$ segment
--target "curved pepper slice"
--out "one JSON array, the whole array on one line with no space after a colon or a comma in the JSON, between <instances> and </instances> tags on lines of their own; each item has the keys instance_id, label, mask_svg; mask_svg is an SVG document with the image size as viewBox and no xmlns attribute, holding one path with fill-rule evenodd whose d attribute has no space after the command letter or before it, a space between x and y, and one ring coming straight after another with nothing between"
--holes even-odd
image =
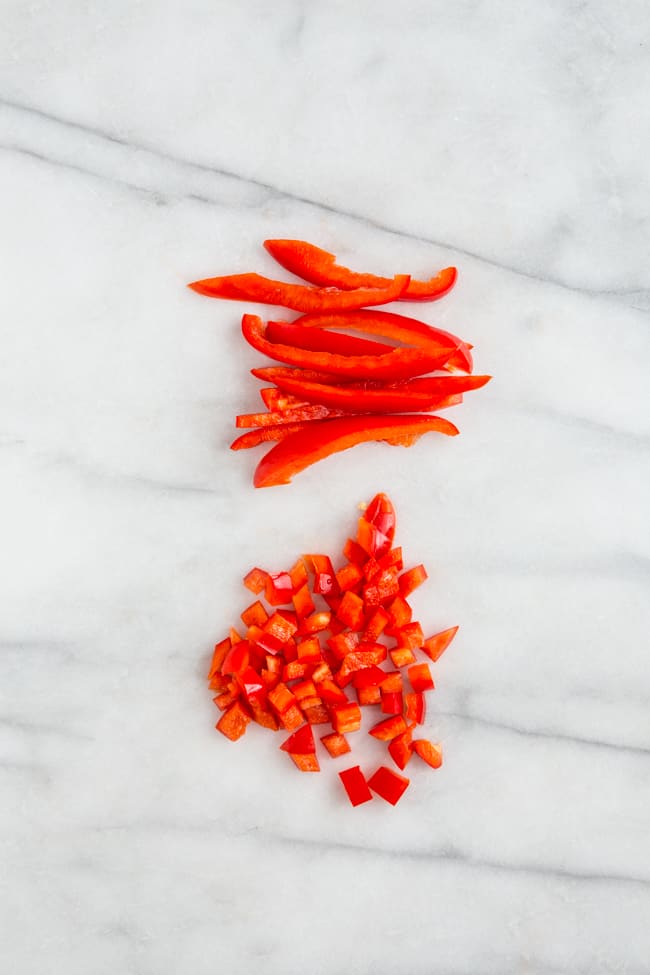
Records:
<instances>
[{"instance_id":1,"label":"curved pepper slice","mask_svg":"<svg viewBox=\"0 0 650 975\"><path fill-rule=\"evenodd\" d=\"M352 356L298 349L294 347L272 342L266 338L264 322L257 316L245 314L242 319L242 333L251 346L271 358L281 362L358 379L378 379L399 380L430 372L443 366L455 352L454 348L440 346L436 349L412 348L394 348L389 353L379 356L368 355Z\"/></svg>"},{"instance_id":2,"label":"curved pepper slice","mask_svg":"<svg viewBox=\"0 0 650 975\"><path fill-rule=\"evenodd\" d=\"M190 283L188 287L200 294L210 297L250 301L263 304L277 305L304 312L332 309L358 309L363 307L383 304L396 300L408 287L410 280L409 275L398 275L382 286L356 289L347 291L334 288L319 288L274 280L254 273L245 273L204 279Z\"/></svg>"},{"instance_id":3,"label":"curved pepper slice","mask_svg":"<svg viewBox=\"0 0 650 975\"><path fill-rule=\"evenodd\" d=\"M312 283L324 286L335 286L341 288L378 287L385 286L390 279L375 275L355 272L336 264L336 256L307 242L299 240L275 239L265 241L264 246L277 262L292 273ZM400 296L400 300L430 301L443 297L453 286L457 277L456 267L449 267L440 271L437 275L426 281L417 281L412 279L406 291Z\"/></svg>"},{"instance_id":4,"label":"curved pepper slice","mask_svg":"<svg viewBox=\"0 0 650 975\"><path fill-rule=\"evenodd\" d=\"M274 411L252 414L244 414L236 416L236 427L241 428L262 427L294 422L312 421L342 415L342 410L333 410L323 405L309 403L302 407L291 408L284 410Z\"/></svg>"},{"instance_id":5,"label":"curved pepper slice","mask_svg":"<svg viewBox=\"0 0 650 975\"><path fill-rule=\"evenodd\" d=\"M330 311L325 311L306 314L297 319L294 324L307 327L350 329L384 337L426 348L436 349L449 348L454 355L447 364L472 373L473 363L469 345L453 334L415 319L393 313L369 310L355 310L345 313Z\"/></svg>"},{"instance_id":6,"label":"curved pepper slice","mask_svg":"<svg viewBox=\"0 0 650 975\"><path fill-rule=\"evenodd\" d=\"M330 332L324 329L307 327L298 324L281 321L268 321L266 331L266 337L271 341L294 346L303 349L331 352L344 355L382 355L392 351L394 346L340 333Z\"/></svg>"},{"instance_id":7,"label":"curved pepper slice","mask_svg":"<svg viewBox=\"0 0 650 975\"><path fill-rule=\"evenodd\" d=\"M297 432L313 424L314 421L301 421L293 423L283 423L271 426L266 426L248 431L237 438L233 442L230 446L230 450L235 450L248 449L259 445L266 442L280 441Z\"/></svg>"},{"instance_id":8,"label":"curved pepper slice","mask_svg":"<svg viewBox=\"0 0 650 975\"><path fill-rule=\"evenodd\" d=\"M280 376L275 380L279 388L303 400L334 409L340 409L349 412L382 412L421 411L441 408L456 404L458 394L480 388L492 377L464 375L418 378L392 385L361 386L357 384L343 386L304 380L287 375Z\"/></svg>"},{"instance_id":9,"label":"curved pepper slice","mask_svg":"<svg viewBox=\"0 0 650 975\"><path fill-rule=\"evenodd\" d=\"M312 382L318 382L328 384L332 382L332 374L327 372L310 369L297 368L286 366L269 366L251 369L251 374L262 381L277 383L277 378L298 378ZM340 384L347 384L354 381L339 376L336 381Z\"/></svg>"},{"instance_id":10,"label":"curved pepper slice","mask_svg":"<svg viewBox=\"0 0 650 975\"><path fill-rule=\"evenodd\" d=\"M408 414L402 415L361 415L314 422L302 430L284 439L270 450L260 461L254 474L254 486L265 487L289 483L294 475L330 455L366 441L375 440L386 441L394 445L409 446L425 433L435 431L454 436L459 432L453 424L443 418Z\"/></svg>"}]
</instances>

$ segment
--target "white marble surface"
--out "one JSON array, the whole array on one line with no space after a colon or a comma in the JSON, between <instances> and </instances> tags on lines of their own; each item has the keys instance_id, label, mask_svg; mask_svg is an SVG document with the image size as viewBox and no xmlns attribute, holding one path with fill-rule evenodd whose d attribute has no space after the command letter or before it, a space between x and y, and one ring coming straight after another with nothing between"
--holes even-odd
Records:
<instances>
[{"instance_id":1,"label":"white marble surface","mask_svg":"<svg viewBox=\"0 0 650 975\"><path fill-rule=\"evenodd\" d=\"M265 2L4 1L0 64L1 328L0 409L2 584L0 623L0 970L8 975L202 975L213 972L339 975L551 975L650 972L650 669L648 665L649 295L650 9L645 1L604 2ZM305 549L340 546L362 500L386 490L398 506L401 542L432 578L415 600L426 630L461 622L461 635L440 664L428 731L445 743L446 765L438 774L415 773L411 792L395 811L378 801L355 810L342 803L334 775L292 775L270 734L250 735L235 748L213 731L213 706L203 681L209 645L246 604L237 579L254 562L280 568ZM428 440L400 454L380 446L360 447L304 474L290 487L256 492L250 487L254 458L228 452L232 416L257 406L256 384L245 373L259 358L240 342L236 305L201 300L183 288L186 280L222 271L273 268L259 244L267 236L306 236L366 269L422 272L453 262L461 269L458 287L429 317L474 341L478 368L496 379L455 413L463 434L453 441Z\"/></svg>"}]
</instances>

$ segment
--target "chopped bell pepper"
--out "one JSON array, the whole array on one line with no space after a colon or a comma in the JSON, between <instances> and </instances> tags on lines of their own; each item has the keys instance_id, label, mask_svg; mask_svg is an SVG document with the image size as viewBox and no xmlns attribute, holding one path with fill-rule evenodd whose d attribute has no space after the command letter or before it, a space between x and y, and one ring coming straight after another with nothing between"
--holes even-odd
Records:
<instances>
[{"instance_id":1,"label":"chopped bell pepper","mask_svg":"<svg viewBox=\"0 0 650 975\"><path fill-rule=\"evenodd\" d=\"M375 792L392 805L396 804L410 784L410 780L403 776L382 765L367 782L371 790Z\"/></svg>"},{"instance_id":2,"label":"chopped bell pepper","mask_svg":"<svg viewBox=\"0 0 650 975\"><path fill-rule=\"evenodd\" d=\"M257 567L255 567L248 572L244 578L244 585L252 592L257 595L263 591L265 587L267 579L267 573L263 570Z\"/></svg>"},{"instance_id":3,"label":"chopped bell pepper","mask_svg":"<svg viewBox=\"0 0 650 975\"><path fill-rule=\"evenodd\" d=\"M409 647L397 647L389 651L389 654L393 665L400 668L416 663L416 658L411 648Z\"/></svg>"},{"instance_id":4,"label":"chopped bell pepper","mask_svg":"<svg viewBox=\"0 0 650 975\"><path fill-rule=\"evenodd\" d=\"M359 730L361 723L361 712L358 705L349 701L346 705L335 705L331 707L332 724L336 732L343 734Z\"/></svg>"},{"instance_id":5,"label":"chopped bell pepper","mask_svg":"<svg viewBox=\"0 0 650 975\"><path fill-rule=\"evenodd\" d=\"M321 737L320 740L332 758L338 757L351 751L350 745L344 735L335 732Z\"/></svg>"},{"instance_id":6,"label":"chopped bell pepper","mask_svg":"<svg viewBox=\"0 0 650 975\"><path fill-rule=\"evenodd\" d=\"M240 701L235 701L222 715L216 725L217 730L234 742L244 735L247 726L251 719L249 715Z\"/></svg>"},{"instance_id":7,"label":"chopped bell pepper","mask_svg":"<svg viewBox=\"0 0 650 975\"><path fill-rule=\"evenodd\" d=\"M382 713L390 715L402 715L403 707L403 696L402 691L394 692L381 690L381 709Z\"/></svg>"},{"instance_id":8,"label":"chopped bell pepper","mask_svg":"<svg viewBox=\"0 0 650 975\"><path fill-rule=\"evenodd\" d=\"M421 564L403 573L399 578L399 584L400 592L403 597L407 597L427 579L428 575L424 566Z\"/></svg>"},{"instance_id":9,"label":"chopped bell pepper","mask_svg":"<svg viewBox=\"0 0 650 975\"><path fill-rule=\"evenodd\" d=\"M438 633L425 640L422 645L424 652L430 657L433 662L436 662L452 641L460 627L456 626Z\"/></svg>"},{"instance_id":10,"label":"chopped bell pepper","mask_svg":"<svg viewBox=\"0 0 650 975\"><path fill-rule=\"evenodd\" d=\"M298 769L303 772L319 772L320 768L318 760L316 755L310 753L302 755L303 754L290 753L290 757Z\"/></svg>"},{"instance_id":11,"label":"chopped bell pepper","mask_svg":"<svg viewBox=\"0 0 650 975\"><path fill-rule=\"evenodd\" d=\"M299 422L278 424L273 426L262 427L248 431L235 439L230 445L230 449L235 451L245 449L250 449L263 443L279 441L309 426L313 421L308 420Z\"/></svg>"},{"instance_id":12,"label":"chopped bell pepper","mask_svg":"<svg viewBox=\"0 0 650 975\"><path fill-rule=\"evenodd\" d=\"M442 748L440 744L434 744L427 740L420 739L412 742L411 748L426 764L435 769L440 768L443 760L442 755Z\"/></svg>"},{"instance_id":13,"label":"chopped bell pepper","mask_svg":"<svg viewBox=\"0 0 650 975\"><path fill-rule=\"evenodd\" d=\"M391 756L400 770L403 770L411 759L413 753L411 749L412 731L408 727L407 730L390 741L388 746L388 750Z\"/></svg>"},{"instance_id":14,"label":"chopped bell pepper","mask_svg":"<svg viewBox=\"0 0 650 975\"><path fill-rule=\"evenodd\" d=\"M408 721L414 721L418 724L423 724L426 717L426 699L424 693L420 692L409 692L404 695L405 711L406 717Z\"/></svg>"},{"instance_id":15,"label":"chopped bell pepper","mask_svg":"<svg viewBox=\"0 0 650 975\"><path fill-rule=\"evenodd\" d=\"M379 722L369 730L369 734L378 739L384 741L388 741L407 730L407 724L404 718L401 714L397 714Z\"/></svg>"},{"instance_id":16,"label":"chopped bell pepper","mask_svg":"<svg viewBox=\"0 0 650 975\"><path fill-rule=\"evenodd\" d=\"M355 766L341 771L338 773L352 806L356 806L372 799L373 797L364 776L359 766Z\"/></svg>"},{"instance_id":17,"label":"chopped bell pepper","mask_svg":"<svg viewBox=\"0 0 650 975\"><path fill-rule=\"evenodd\" d=\"M292 346L306 350L330 352L343 355L382 355L391 351L394 347L388 344L317 328L306 327L299 324L273 320L267 323L266 337L269 341Z\"/></svg>"},{"instance_id":18,"label":"chopped bell pepper","mask_svg":"<svg viewBox=\"0 0 650 975\"><path fill-rule=\"evenodd\" d=\"M431 675L428 663L422 663L410 666L407 671L410 682L414 692L423 692L434 689L434 682Z\"/></svg>"}]
</instances>

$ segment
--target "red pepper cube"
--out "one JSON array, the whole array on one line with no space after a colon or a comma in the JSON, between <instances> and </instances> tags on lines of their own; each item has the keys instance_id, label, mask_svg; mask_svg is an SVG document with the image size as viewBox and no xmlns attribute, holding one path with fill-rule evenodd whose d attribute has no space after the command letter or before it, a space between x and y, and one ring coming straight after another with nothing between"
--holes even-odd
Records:
<instances>
[{"instance_id":1,"label":"red pepper cube","mask_svg":"<svg viewBox=\"0 0 650 975\"><path fill-rule=\"evenodd\" d=\"M376 665L372 665L357 671L353 674L353 683L356 689L374 686L380 687L386 676L386 672Z\"/></svg>"},{"instance_id":2,"label":"red pepper cube","mask_svg":"<svg viewBox=\"0 0 650 975\"><path fill-rule=\"evenodd\" d=\"M381 690L381 712L390 715L402 715L404 703L403 700L403 695L401 691L395 692Z\"/></svg>"},{"instance_id":3,"label":"red pepper cube","mask_svg":"<svg viewBox=\"0 0 650 975\"><path fill-rule=\"evenodd\" d=\"M379 740L385 741L389 741L406 731L408 726L403 716L400 714L388 718L378 723L370 729L369 734Z\"/></svg>"},{"instance_id":4,"label":"red pepper cube","mask_svg":"<svg viewBox=\"0 0 650 975\"><path fill-rule=\"evenodd\" d=\"M316 754L307 754L303 755L290 753L290 757L298 769L302 772L320 772L320 767Z\"/></svg>"},{"instance_id":5,"label":"red pepper cube","mask_svg":"<svg viewBox=\"0 0 650 975\"><path fill-rule=\"evenodd\" d=\"M312 636L300 641L297 645L297 658L300 663L305 664L313 663L318 665L322 660L322 655L319 641L316 636Z\"/></svg>"},{"instance_id":6,"label":"red pepper cube","mask_svg":"<svg viewBox=\"0 0 650 975\"><path fill-rule=\"evenodd\" d=\"M280 673L274 673L265 668L261 670L260 675L266 687L267 691L274 689L280 681Z\"/></svg>"},{"instance_id":7,"label":"red pepper cube","mask_svg":"<svg viewBox=\"0 0 650 975\"><path fill-rule=\"evenodd\" d=\"M304 679L309 674L309 665L303 662L297 660L286 664L283 668L282 674L282 678L285 682Z\"/></svg>"},{"instance_id":8,"label":"red pepper cube","mask_svg":"<svg viewBox=\"0 0 650 975\"><path fill-rule=\"evenodd\" d=\"M312 678L315 683L325 680L332 680L332 672L327 662L324 661L316 666L312 674Z\"/></svg>"},{"instance_id":9,"label":"red pepper cube","mask_svg":"<svg viewBox=\"0 0 650 975\"><path fill-rule=\"evenodd\" d=\"M314 697L318 697L317 690L313 681L308 679L295 684L291 689L297 700L300 702L307 698Z\"/></svg>"},{"instance_id":10,"label":"red pepper cube","mask_svg":"<svg viewBox=\"0 0 650 975\"><path fill-rule=\"evenodd\" d=\"M326 603L333 614L337 613L342 601L342 595L329 595L323 597ZM344 628L344 624L339 624L339 629ZM333 625L336 619L332 619L332 623ZM332 625L329 629L333 629Z\"/></svg>"},{"instance_id":11,"label":"red pepper cube","mask_svg":"<svg viewBox=\"0 0 650 975\"><path fill-rule=\"evenodd\" d=\"M431 676L429 665L425 663L413 665L408 668L407 672L412 687L415 692L423 692L434 689L434 682Z\"/></svg>"},{"instance_id":12,"label":"red pepper cube","mask_svg":"<svg viewBox=\"0 0 650 975\"><path fill-rule=\"evenodd\" d=\"M250 657L250 649L247 641L241 641L231 647L223 661L222 670L222 674L235 674L243 670L248 666Z\"/></svg>"},{"instance_id":13,"label":"red pepper cube","mask_svg":"<svg viewBox=\"0 0 650 975\"><path fill-rule=\"evenodd\" d=\"M420 739L413 741L411 748L426 764L435 769L440 768L443 760L442 755L442 746L439 744L434 744L427 740Z\"/></svg>"},{"instance_id":14,"label":"red pepper cube","mask_svg":"<svg viewBox=\"0 0 650 975\"><path fill-rule=\"evenodd\" d=\"M423 651L430 657L433 662L436 662L452 641L460 627L456 626L438 633L425 640L422 644Z\"/></svg>"},{"instance_id":15,"label":"red pepper cube","mask_svg":"<svg viewBox=\"0 0 650 975\"><path fill-rule=\"evenodd\" d=\"M359 766L355 766L339 772L339 776L351 803L354 807L373 798L367 783Z\"/></svg>"},{"instance_id":16,"label":"red pepper cube","mask_svg":"<svg viewBox=\"0 0 650 975\"><path fill-rule=\"evenodd\" d=\"M320 740L332 758L338 757L351 751L350 745L344 736L335 732L319 738Z\"/></svg>"},{"instance_id":17,"label":"red pepper cube","mask_svg":"<svg viewBox=\"0 0 650 975\"><path fill-rule=\"evenodd\" d=\"M262 630L255 633L255 646L266 655L267 654L277 655L282 653L284 648L285 644L279 640L273 635Z\"/></svg>"},{"instance_id":18,"label":"red pepper cube","mask_svg":"<svg viewBox=\"0 0 650 975\"><path fill-rule=\"evenodd\" d=\"M300 708L296 705L293 705L279 715L280 724L287 730L292 731L301 726L304 721L304 717Z\"/></svg>"},{"instance_id":19,"label":"red pepper cube","mask_svg":"<svg viewBox=\"0 0 650 975\"><path fill-rule=\"evenodd\" d=\"M363 566L368 558L367 554L361 546L352 539L348 538L343 549L343 555L349 562L353 562L358 565Z\"/></svg>"},{"instance_id":20,"label":"red pepper cube","mask_svg":"<svg viewBox=\"0 0 650 975\"><path fill-rule=\"evenodd\" d=\"M280 657L274 655L268 654L265 659L265 664L267 670L274 674L280 674L282 670L283 665L282 660Z\"/></svg>"},{"instance_id":21,"label":"red pepper cube","mask_svg":"<svg viewBox=\"0 0 650 975\"><path fill-rule=\"evenodd\" d=\"M396 637L397 641L400 646L407 646L413 649L420 648L424 640L422 628L419 622L412 622L399 629L396 633Z\"/></svg>"},{"instance_id":22,"label":"red pepper cube","mask_svg":"<svg viewBox=\"0 0 650 975\"><path fill-rule=\"evenodd\" d=\"M332 722L333 727L336 732L343 734L359 730L361 723L361 712L358 704L351 702L345 705L334 705L331 710Z\"/></svg>"},{"instance_id":23,"label":"red pepper cube","mask_svg":"<svg viewBox=\"0 0 650 975\"><path fill-rule=\"evenodd\" d=\"M303 714L310 725L319 724L325 724L330 722L328 708L317 698L315 699L308 699L316 702L307 707L307 700L302 706Z\"/></svg>"},{"instance_id":24,"label":"red pepper cube","mask_svg":"<svg viewBox=\"0 0 650 975\"><path fill-rule=\"evenodd\" d=\"M404 770L411 758L413 753L411 748L412 733L410 727L409 729L391 740L388 746L389 753L400 770Z\"/></svg>"},{"instance_id":25,"label":"red pepper cube","mask_svg":"<svg viewBox=\"0 0 650 975\"><path fill-rule=\"evenodd\" d=\"M358 702L360 706L376 705L381 702L381 691L379 686L368 686L366 687L357 687L356 690Z\"/></svg>"},{"instance_id":26,"label":"red pepper cube","mask_svg":"<svg viewBox=\"0 0 650 975\"><path fill-rule=\"evenodd\" d=\"M291 707L296 705L296 697L288 687L284 683L280 683L268 693L268 699L278 714L282 715Z\"/></svg>"},{"instance_id":27,"label":"red pepper cube","mask_svg":"<svg viewBox=\"0 0 650 975\"><path fill-rule=\"evenodd\" d=\"M217 729L228 738L233 741L238 740L245 732L247 726L251 719L249 715L243 706L240 701L235 701L222 715L216 725Z\"/></svg>"},{"instance_id":28,"label":"red pepper cube","mask_svg":"<svg viewBox=\"0 0 650 975\"><path fill-rule=\"evenodd\" d=\"M379 664L385 660L387 655L387 650L385 646L378 644L374 645L366 644L359 644L358 649L346 655L342 663L337 676L345 678L354 673Z\"/></svg>"},{"instance_id":29,"label":"red pepper cube","mask_svg":"<svg viewBox=\"0 0 650 975\"><path fill-rule=\"evenodd\" d=\"M329 705L344 705L348 703L348 699L345 693L329 678L318 683L317 687L318 693L322 701Z\"/></svg>"},{"instance_id":30,"label":"red pepper cube","mask_svg":"<svg viewBox=\"0 0 650 975\"><path fill-rule=\"evenodd\" d=\"M384 631L389 622L389 614L381 605L372 616L368 622L363 635L363 642L376 642L378 638Z\"/></svg>"},{"instance_id":31,"label":"red pepper cube","mask_svg":"<svg viewBox=\"0 0 650 975\"><path fill-rule=\"evenodd\" d=\"M298 618L302 620L314 612L315 606L310 593L308 585L304 585L293 594L293 602Z\"/></svg>"},{"instance_id":32,"label":"red pepper cube","mask_svg":"<svg viewBox=\"0 0 650 975\"><path fill-rule=\"evenodd\" d=\"M231 627L229 631L229 638L232 646L242 641L243 638L241 636L235 628Z\"/></svg>"},{"instance_id":33,"label":"red pepper cube","mask_svg":"<svg viewBox=\"0 0 650 975\"><path fill-rule=\"evenodd\" d=\"M299 558L289 572L294 592L296 592L308 583L308 571L302 558Z\"/></svg>"},{"instance_id":34,"label":"red pepper cube","mask_svg":"<svg viewBox=\"0 0 650 975\"><path fill-rule=\"evenodd\" d=\"M406 600L399 594L387 607L390 620L390 627L397 629L410 623L412 616L412 609Z\"/></svg>"},{"instance_id":35,"label":"red pepper cube","mask_svg":"<svg viewBox=\"0 0 650 975\"><path fill-rule=\"evenodd\" d=\"M403 776L382 765L368 781L368 786L375 792L392 805L396 804L410 784L410 780Z\"/></svg>"},{"instance_id":36,"label":"red pepper cube","mask_svg":"<svg viewBox=\"0 0 650 975\"><path fill-rule=\"evenodd\" d=\"M269 709L258 703L252 702L250 706L251 708L253 718L260 726L276 732L279 726L276 717Z\"/></svg>"},{"instance_id":37,"label":"red pepper cube","mask_svg":"<svg viewBox=\"0 0 650 975\"><path fill-rule=\"evenodd\" d=\"M399 586L402 596L407 597L427 579L428 575L424 566L421 564L403 573L399 578Z\"/></svg>"},{"instance_id":38,"label":"red pepper cube","mask_svg":"<svg viewBox=\"0 0 650 975\"><path fill-rule=\"evenodd\" d=\"M263 639L265 635L263 630L259 625L253 624L248 627L246 634L246 641L251 645L256 645L260 639Z\"/></svg>"},{"instance_id":39,"label":"red pepper cube","mask_svg":"<svg viewBox=\"0 0 650 975\"><path fill-rule=\"evenodd\" d=\"M337 660L342 661L347 654L355 650L359 643L359 638L358 634L350 632L346 632L332 636L327 640L327 644L334 654Z\"/></svg>"},{"instance_id":40,"label":"red pepper cube","mask_svg":"<svg viewBox=\"0 0 650 975\"><path fill-rule=\"evenodd\" d=\"M245 575L243 580L245 587L256 595L260 593L265 589L267 578L267 573L256 566Z\"/></svg>"},{"instance_id":41,"label":"red pepper cube","mask_svg":"<svg viewBox=\"0 0 650 975\"><path fill-rule=\"evenodd\" d=\"M264 607L258 599L242 612L240 617L243 623L248 627L254 626L263 627L268 619L268 615Z\"/></svg>"},{"instance_id":42,"label":"red pepper cube","mask_svg":"<svg viewBox=\"0 0 650 975\"><path fill-rule=\"evenodd\" d=\"M220 673L224 659L231 648L231 642L229 638L226 638L215 645L207 678L209 682L216 674Z\"/></svg>"},{"instance_id":43,"label":"red pepper cube","mask_svg":"<svg viewBox=\"0 0 650 975\"><path fill-rule=\"evenodd\" d=\"M299 631L302 635L320 632L329 628L332 613L328 611L320 611L311 614L303 619L300 624Z\"/></svg>"},{"instance_id":44,"label":"red pepper cube","mask_svg":"<svg viewBox=\"0 0 650 975\"><path fill-rule=\"evenodd\" d=\"M239 698L239 691L233 691L228 688L213 698L213 701L220 711L225 711Z\"/></svg>"},{"instance_id":45,"label":"red pepper cube","mask_svg":"<svg viewBox=\"0 0 650 975\"><path fill-rule=\"evenodd\" d=\"M371 581L381 570L381 565L374 557L370 557L365 563L363 567L363 574L366 581Z\"/></svg>"},{"instance_id":46,"label":"red pepper cube","mask_svg":"<svg viewBox=\"0 0 650 975\"><path fill-rule=\"evenodd\" d=\"M284 608L278 608L276 612L278 615L294 628L294 633L297 631L299 622L297 615L293 610Z\"/></svg>"},{"instance_id":47,"label":"red pepper cube","mask_svg":"<svg viewBox=\"0 0 650 975\"><path fill-rule=\"evenodd\" d=\"M265 588L265 597L268 603L272 606L278 606L287 605L292 602L293 588L290 574L286 572L268 573Z\"/></svg>"},{"instance_id":48,"label":"red pepper cube","mask_svg":"<svg viewBox=\"0 0 650 975\"><path fill-rule=\"evenodd\" d=\"M344 596L337 612L337 618L352 630L356 632L362 629L365 621L363 600L353 592L347 591Z\"/></svg>"},{"instance_id":49,"label":"red pepper cube","mask_svg":"<svg viewBox=\"0 0 650 975\"><path fill-rule=\"evenodd\" d=\"M402 674L398 671L394 671L392 672L384 673L384 678L381 684L382 691L387 692L398 692L402 691L403 684L402 679Z\"/></svg>"},{"instance_id":50,"label":"red pepper cube","mask_svg":"<svg viewBox=\"0 0 650 975\"><path fill-rule=\"evenodd\" d=\"M416 663L416 658L411 648L409 647L397 647L388 652L394 666L401 668Z\"/></svg>"},{"instance_id":51,"label":"red pepper cube","mask_svg":"<svg viewBox=\"0 0 650 975\"><path fill-rule=\"evenodd\" d=\"M291 753L304 754L311 753L315 753L316 748L312 728L307 724L291 735L279 746L281 750Z\"/></svg>"},{"instance_id":52,"label":"red pepper cube","mask_svg":"<svg viewBox=\"0 0 650 975\"><path fill-rule=\"evenodd\" d=\"M307 555L305 558L312 568L314 579L312 588L312 592L325 596L338 593L338 588L332 563L328 556L324 555Z\"/></svg>"},{"instance_id":53,"label":"red pepper cube","mask_svg":"<svg viewBox=\"0 0 650 975\"><path fill-rule=\"evenodd\" d=\"M381 533L392 540L395 534L396 520L396 516L394 506L388 497L383 493L377 493L364 510L363 518L372 525L376 527Z\"/></svg>"},{"instance_id":54,"label":"red pepper cube","mask_svg":"<svg viewBox=\"0 0 650 975\"><path fill-rule=\"evenodd\" d=\"M393 567L384 570L362 589L365 602L368 607L375 607L394 598L399 593L398 576L397 570Z\"/></svg>"},{"instance_id":55,"label":"red pepper cube","mask_svg":"<svg viewBox=\"0 0 650 975\"><path fill-rule=\"evenodd\" d=\"M423 693L413 692L404 695L405 709L406 717L408 721L414 721L418 724L423 724L426 717L426 700Z\"/></svg>"},{"instance_id":56,"label":"red pepper cube","mask_svg":"<svg viewBox=\"0 0 650 975\"><path fill-rule=\"evenodd\" d=\"M242 692L248 703L255 701L261 703L266 696L266 687L260 675L255 671L253 667L249 666L240 671L236 676L237 682L241 688Z\"/></svg>"},{"instance_id":57,"label":"red pepper cube","mask_svg":"<svg viewBox=\"0 0 650 975\"><path fill-rule=\"evenodd\" d=\"M336 578L339 589L343 592L351 590L355 590L363 578L363 571L357 564L350 562L341 568L336 574Z\"/></svg>"},{"instance_id":58,"label":"red pepper cube","mask_svg":"<svg viewBox=\"0 0 650 975\"><path fill-rule=\"evenodd\" d=\"M221 693L226 690L230 682L228 675L215 674L209 682L209 689Z\"/></svg>"},{"instance_id":59,"label":"red pepper cube","mask_svg":"<svg viewBox=\"0 0 650 975\"><path fill-rule=\"evenodd\" d=\"M282 645L283 645L293 636L297 629L297 625L279 614L276 611L267 621L263 628L265 633L273 637Z\"/></svg>"}]
</instances>

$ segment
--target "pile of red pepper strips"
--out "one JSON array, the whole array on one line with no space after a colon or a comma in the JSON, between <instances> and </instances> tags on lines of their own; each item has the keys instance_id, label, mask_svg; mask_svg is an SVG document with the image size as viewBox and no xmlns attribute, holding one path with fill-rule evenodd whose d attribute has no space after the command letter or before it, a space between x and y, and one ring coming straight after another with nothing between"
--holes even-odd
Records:
<instances>
[{"instance_id":1,"label":"pile of red pepper strips","mask_svg":"<svg viewBox=\"0 0 650 975\"><path fill-rule=\"evenodd\" d=\"M322 458L368 440L384 441L392 445L410 446L425 432L436 431L453 436L459 429L444 418L422 414L462 403L463 394L486 384L490 376L472 376L471 346L455 335L402 315L373 310L375 306L394 301L434 301L448 292L456 281L456 268L446 268L428 281L416 281L406 274L390 278L357 273L336 264L335 256L307 242L296 240L266 240L264 246L279 264L311 284L303 285L272 280L256 274L237 274L197 281L188 286L202 295L283 306L304 313L294 322L270 321L265 325L259 316L244 314L241 331L251 346L283 366L252 369L253 375L268 384L260 391L267 412L237 416L236 426L250 429L233 442L230 449L240 450L268 442L279 441L260 461L253 477L256 488L289 483L294 475ZM396 345L342 333L341 329L379 337L402 344ZM427 376L438 369L448 375Z\"/></svg>"},{"instance_id":2,"label":"pile of red pepper strips","mask_svg":"<svg viewBox=\"0 0 650 975\"><path fill-rule=\"evenodd\" d=\"M215 727L233 742L242 736L251 720L272 731L283 729L292 733L281 746L301 771L320 771L312 726L330 724L333 730L319 738L330 757L337 758L351 751L346 735L361 729L361 707L378 706L383 716L368 733L386 744L390 757L401 773L414 753L434 770L442 764L441 745L412 737L416 727L425 721L427 692L435 688L428 663L417 660L416 650L436 662L458 630L456 626L425 639L420 624L413 620L408 597L428 576L422 564L403 572L402 548L394 547L395 510L385 494L376 495L359 518L356 540L348 538L343 550L346 561L336 572L328 555L312 554L301 557L290 571L272 573L255 567L244 577L244 585L257 596L264 595L268 608L258 598L241 614L245 635L231 628L229 636L216 645L208 675L209 688L217 693L213 701L223 713ZM389 766L381 766L367 779L358 765L338 772L351 804L356 806L372 798L373 792L395 806L408 786L410 780ZM382 666L389 656L393 669L387 672ZM411 689L404 687L404 669Z\"/></svg>"}]
</instances>

